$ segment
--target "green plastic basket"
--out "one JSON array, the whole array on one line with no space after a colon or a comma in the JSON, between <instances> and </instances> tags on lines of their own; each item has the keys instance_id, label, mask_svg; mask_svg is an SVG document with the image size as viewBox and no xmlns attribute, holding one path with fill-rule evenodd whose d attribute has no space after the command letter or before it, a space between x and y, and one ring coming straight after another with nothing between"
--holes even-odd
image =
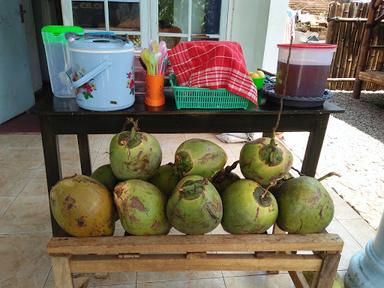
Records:
<instances>
[{"instance_id":1,"label":"green plastic basket","mask_svg":"<svg viewBox=\"0 0 384 288\"><path fill-rule=\"evenodd\" d=\"M177 81L175 75L171 73L170 78L171 86L173 90L177 109L247 109L249 104L249 100L237 95L230 92L225 89L215 89L195 88L191 87L177 86Z\"/></svg>"}]
</instances>

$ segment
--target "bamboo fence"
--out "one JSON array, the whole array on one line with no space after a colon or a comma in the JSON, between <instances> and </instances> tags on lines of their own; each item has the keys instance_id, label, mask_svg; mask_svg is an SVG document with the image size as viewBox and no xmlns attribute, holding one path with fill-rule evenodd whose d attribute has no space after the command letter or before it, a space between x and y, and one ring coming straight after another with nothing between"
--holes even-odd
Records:
<instances>
[{"instance_id":1,"label":"bamboo fence","mask_svg":"<svg viewBox=\"0 0 384 288\"><path fill-rule=\"evenodd\" d=\"M328 88L334 90L353 90L353 82L355 78L355 74L361 42L368 12L368 7L369 3L349 3L331 2L328 11L328 27L326 43L337 44L337 50L334 56L331 67L330 78L328 82ZM384 22L381 22L373 31L367 63L366 70L384 70ZM383 88L371 83L364 83L363 90L378 90ZM384 10L383 6L379 11Z\"/></svg>"}]
</instances>

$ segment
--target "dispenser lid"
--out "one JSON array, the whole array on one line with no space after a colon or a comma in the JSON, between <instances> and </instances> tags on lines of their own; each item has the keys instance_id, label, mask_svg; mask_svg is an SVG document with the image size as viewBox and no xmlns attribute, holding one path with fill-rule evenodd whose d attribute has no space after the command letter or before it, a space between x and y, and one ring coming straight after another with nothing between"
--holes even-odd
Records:
<instances>
[{"instance_id":1,"label":"dispenser lid","mask_svg":"<svg viewBox=\"0 0 384 288\"><path fill-rule=\"evenodd\" d=\"M71 26L51 25L47 25L42 28L41 33L42 31L43 42L46 43L63 43L67 42L67 40L65 36L66 33L70 32L75 33L80 35L84 34L84 30L82 27L76 26Z\"/></svg>"}]
</instances>

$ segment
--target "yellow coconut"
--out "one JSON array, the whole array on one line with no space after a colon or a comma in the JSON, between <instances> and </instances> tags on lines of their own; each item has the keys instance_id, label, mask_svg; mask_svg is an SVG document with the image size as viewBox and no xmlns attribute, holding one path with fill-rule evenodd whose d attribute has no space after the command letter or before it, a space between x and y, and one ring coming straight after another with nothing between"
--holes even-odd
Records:
<instances>
[{"instance_id":1,"label":"yellow coconut","mask_svg":"<svg viewBox=\"0 0 384 288\"><path fill-rule=\"evenodd\" d=\"M108 236L113 235L115 226L114 215L115 214L112 196L108 189L97 181L87 176L80 175L76 175L71 177L65 178L58 182L50 191L50 204L52 213L55 219L62 229L73 236Z\"/></svg>"}]
</instances>

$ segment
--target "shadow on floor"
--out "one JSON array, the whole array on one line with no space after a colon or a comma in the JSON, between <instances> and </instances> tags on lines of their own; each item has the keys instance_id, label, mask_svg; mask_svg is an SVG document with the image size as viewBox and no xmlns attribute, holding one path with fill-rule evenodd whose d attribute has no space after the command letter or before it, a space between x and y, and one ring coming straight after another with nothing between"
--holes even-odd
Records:
<instances>
[{"instance_id":1,"label":"shadow on floor","mask_svg":"<svg viewBox=\"0 0 384 288\"><path fill-rule=\"evenodd\" d=\"M362 93L361 98L359 99L353 99L351 92L335 92L332 102L345 109L345 113L339 114L334 114L333 116L353 126L363 132L384 143L383 122L384 124L384 91Z\"/></svg>"},{"instance_id":2,"label":"shadow on floor","mask_svg":"<svg viewBox=\"0 0 384 288\"><path fill-rule=\"evenodd\" d=\"M19 133L40 133L40 126L38 116L30 112L31 111L27 111L5 122L0 125L0 134ZM44 98L52 97L50 85L45 83L40 90L35 93L35 103Z\"/></svg>"}]
</instances>

